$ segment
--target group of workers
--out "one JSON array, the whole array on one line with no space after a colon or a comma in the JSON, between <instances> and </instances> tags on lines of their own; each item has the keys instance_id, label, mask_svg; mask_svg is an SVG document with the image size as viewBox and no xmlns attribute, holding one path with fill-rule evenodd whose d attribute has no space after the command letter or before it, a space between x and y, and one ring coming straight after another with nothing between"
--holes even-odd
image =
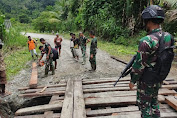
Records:
<instances>
[{"instance_id":1,"label":"group of workers","mask_svg":"<svg viewBox=\"0 0 177 118\"><path fill-rule=\"evenodd\" d=\"M39 59L39 65L42 65L42 63L45 63L45 76L47 76L49 71L52 71L52 74L55 74L55 69L57 69L57 58L58 60L61 53L61 44L63 40L62 37L61 38L57 32L54 42L55 48L52 48L50 44L43 38L40 39L40 41L43 45L44 46L39 46L40 52L41 50L41 55ZM79 60L79 47L81 47L81 49L83 60L82 64L85 65L86 63L86 51L87 43L91 41L90 40L84 36L84 35L81 31L79 34L79 38L76 38L75 34L74 33L70 33L71 38L70 41L70 47L73 57L77 59L75 60ZM91 64L91 68L92 69L88 70L92 72L96 70L96 62L97 44L97 39L95 36L94 31L90 31L89 35L91 39L92 38L93 38L91 42L90 49L90 58L89 60ZM36 48L37 44L35 40L30 37L32 36L28 36L28 48L31 53L32 58L34 58L33 54L34 56L35 54L37 58L38 56L38 55L35 48ZM45 61L41 61L45 53L46 55L46 59ZM55 68L53 65L53 60L55 63ZM59 51L59 55L58 53Z\"/></svg>"},{"instance_id":2,"label":"group of workers","mask_svg":"<svg viewBox=\"0 0 177 118\"><path fill-rule=\"evenodd\" d=\"M74 59L75 57L78 61L79 59L79 55L78 50L79 52L79 46L81 49L82 54L83 62L82 60L82 65L85 65L86 63L86 57L87 53L86 55L87 43L91 42L90 41L87 37L86 38L82 32L79 33L79 38L76 38L76 35L74 33L70 33L71 38L70 41L70 48ZM90 31L89 35L92 39L90 47L90 59L89 59L91 66L91 70L89 71L95 71L96 69L96 61L97 45L97 37L96 39L95 35L93 31Z\"/></svg>"},{"instance_id":3,"label":"group of workers","mask_svg":"<svg viewBox=\"0 0 177 118\"><path fill-rule=\"evenodd\" d=\"M135 61L134 62L132 67L131 78L129 86L131 90L132 90L135 85L136 82L137 84L137 104L141 113L141 117L144 118L160 118L160 113L158 101L158 92L162 84L162 81L149 81L147 80L152 80L153 76L153 74L149 74L148 77L143 76L153 71L155 65L158 58L158 53L159 48L162 44L158 42L163 42L164 49L174 45L174 40L172 36L167 32L163 32L160 26L160 25L164 20L165 16L164 14L164 10L160 7L156 5L152 5L148 7L142 12L142 17L144 21L145 27L147 30L148 34L140 40L140 42ZM41 54L39 61L41 60L44 54L46 54L46 62L45 75L47 75L49 70L49 65L53 75L55 72L53 71L56 69L56 65L55 64L55 69L54 68L52 61L55 54L52 52L57 51L58 47L59 49L59 54L60 56L62 38L57 35L58 36L54 39L55 49L52 49L51 45L48 43L42 38L41 37L40 42L45 46L40 46ZM70 47L74 58L79 59L78 50L80 45L81 48L83 60L83 64L87 63L86 62L86 46L87 44L90 40L83 35L83 33L79 33L79 38L77 39L74 33L71 33L71 43ZM89 31L91 32L89 34L92 39L90 47L90 59L89 59L92 68L91 71L95 71L96 69L96 65L97 43L97 39L93 31ZM0 64L0 84L1 90L0 88L0 93L5 93L5 87L6 79L5 68L3 64ZM33 58L33 51L36 56L37 56L34 46L36 43L32 40L30 36L29 37L28 36L29 40L28 42L29 48ZM2 56L0 53L0 61L3 62ZM0 41L0 48L1 50L3 44ZM58 56L54 57L57 59ZM30 45L33 44L32 46Z\"/></svg>"}]
</instances>

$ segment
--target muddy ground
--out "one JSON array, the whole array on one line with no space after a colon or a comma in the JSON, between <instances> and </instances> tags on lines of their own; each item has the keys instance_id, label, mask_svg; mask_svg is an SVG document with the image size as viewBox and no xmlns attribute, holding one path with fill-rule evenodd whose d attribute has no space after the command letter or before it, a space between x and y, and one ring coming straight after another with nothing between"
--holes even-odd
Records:
<instances>
[{"instance_id":1,"label":"muddy ground","mask_svg":"<svg viewBox=\"0 0 177 118\"><path fill-rule=\"evenodd\" d=\"M74 58L73 60L72 55L70 49L70 41L66 39L64 39L62 43L62 50L60 59L58 60L58 64L56 72L56 73L53 77L49 72L49 76L44 78L44 67L38 67L38 85L43 85L43 86L51 84L56 84L60 82L60 80L66 80L70 78L73 79L77 78L88 79L93 78L91 79L96 79L108 77L112 77L119 76L122 70L124 69L125 65L110 58L110 55L105 52L98 49L97 58L97 71L92 73L89 72L90 66L89 60L87 57L87 61L86 65L82 65L81 62L82 64L81 50L79 50L80 54L80 60L77 62ZM0 98L0 103L1 101L0 108L0 114L4 113L3 114L5 118L13 117L15 111L19 108L21 108L27 106L31 103L31 99L25 99L18 97L19 93L17 89L19 88L28 86L28 85L30 78L31 72L31 68L23 69L20 73L11 80L13 81L9 81L7 85L7 89L12 93L11 95L3 99ZM44 38L48 42L54 47L54 45L53 41L55 36L53 35L38 34L32 33L27 33L26 36L30 35L33 38ZM173 68L170 77L175 77L175 72L177 72L176 68ZM87 56L89 56L89 46L87 49ZM32 62L28 62L27 65L31 66Z\"/></svg>"}]
</instances>

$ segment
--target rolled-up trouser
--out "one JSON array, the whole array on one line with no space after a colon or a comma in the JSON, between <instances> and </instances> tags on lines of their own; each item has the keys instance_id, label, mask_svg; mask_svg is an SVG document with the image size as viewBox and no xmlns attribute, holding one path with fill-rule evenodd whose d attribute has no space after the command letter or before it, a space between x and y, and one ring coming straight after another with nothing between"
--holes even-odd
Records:
<instances>
[{"instance_id":1,"label":"rolled-up trouser","mask_svg":"<svg viewBox=\"0 0 177 118\"><path fill-rule=\"evenodd\" d=\"M92 69L95 70L96 70L96 54L93 54L93 58L91 60L91 56L89 60L91 64ZM90 55L91 55L91 54L90 53Z\"/></svg>"},{"instance_id":2,"label":"rolled-up trouser","mask_svg":"<svg viewBox=\"0 0 177 118\"><path fill-rule=\"evenodd\" d=\"M49 65L50 67L51 71L52 69L52 74L56 73L54 72L55 70L54 71L53 58L53 54L52 54L48 57L50 58L46 61L45 68L45 75L48 75L49 69Z\"/></svg>"},{"instance_id":3,"label":"rolled-up trouser","mask_svg":"<svg viewBox=\"0 0 177 118\"><path fill-rule=\"evenodd\" d=\"M32 57L34 52L35 55L37 55L37 53L35 49L31 50L30 49L31 55Z\"/></svg>"},{"instance_id":4,"label":"rolled-up trouser","mask_svg":"<svg viewBox=\"0 0 177 118\"><path fill-rule=\"evenodd\" d=\"M86 62L86 46L82 46L81 48L83 60L83 62Z\"/></svg>"},{"instance_id":5,"label":"rolled-up trouser","mask_svg":"<svg viewBox=\"0 0 177 118\"><path fill-rule=\"evenodd\" d=\"M78 57L79 56L78 49L74 48L74 51L73 49L75 57Z\"/></svg>"}]
</instances>

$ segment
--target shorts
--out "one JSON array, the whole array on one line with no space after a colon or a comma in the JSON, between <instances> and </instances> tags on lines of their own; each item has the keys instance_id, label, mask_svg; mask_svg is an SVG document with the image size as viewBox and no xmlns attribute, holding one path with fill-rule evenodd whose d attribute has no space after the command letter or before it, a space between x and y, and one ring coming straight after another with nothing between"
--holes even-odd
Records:
<instances>
[{"instance_id":1,"label":"shorts","mask_svg":"<svg viewBox=\"0 0 177 118\"><path fill-rule=\"evenodd\" d=\"M74 52L75 56L79 56L79 49L75 49L74 47Z\"/></svg>"},{"instance_id":2,"label":"shorts","mask_svg":"<svg viewBox=\"0 0 177 118\"><path fill-rule=\"evenodd\" d=\"M30 50L32 57L34 52L35 55L37 55L37 53L35 49L31 50Z\"/></svg>"},{"instance_id":3,"label":"shorts","mask_svg":"<svg viewBox=\"0 0 177 118\"><path fill-rule=\"evenodd\" d=\"M53 61L57 61L55 60L59 59L59 56L57 52L54 56L53 54Z\"/></svg>"},{"instance_id":4,"label":"shorts","mask_svg":"<svg viewBox=\"0 0 177 118\"><path fill-rule=\"evenodd\" d=\"M61 49L61 45L58 45L54 47L57 49L59 49L57 48Z\"/></svg>"}]
</instances>

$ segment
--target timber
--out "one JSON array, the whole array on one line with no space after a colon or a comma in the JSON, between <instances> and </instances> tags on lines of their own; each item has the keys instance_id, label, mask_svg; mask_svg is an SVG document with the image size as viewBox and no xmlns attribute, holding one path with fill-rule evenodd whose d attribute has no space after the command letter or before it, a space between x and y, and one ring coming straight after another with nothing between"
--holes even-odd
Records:
<instances>
[{"instance_id":1,"label":"timber","mask_svg":"<svg viewBox=\"0 0 177 118\"><path fill-rule=\"evenodd\" d=\"M31 78L29 83L29 87L32 88L37 88L38 77L37 66L37 65L34 61L32 64L32 71Z\"/></svg>"},{"instance_id":2,"label":"timber","mask_svg":"<svg viewBox=\"0 0 177 118\"><path fill-rule=\"evenodd\" d=\"M74 105L73 101L74 103L73 98L73 87L74 85L73 80L69 79L67 83L66 93L65 94L65 98L63 104L61 115L61 118L72 118L73 114L73 105Z\"/></svg>"},{"instance_id":3,"label":"timber","mask_svg":"<svg viewBox=\"0 0 177 118\"><path fill-rule=\"evenodd\" d=\"M62 103L61 102L57 102L59 103L48 105L41 105L32 107L24 108L17 110L15 114L17 116L23 115L27 115L37 113L41 113L47 111L54 110L58 110L62 108Z\"/></svg>"},{"instance_id":4,"label":"timber","mask_svg":"<svg viewBox=\"0 0 177 118\"><path fill-rule=\"evenodd\" d=\"M82 81L80 80L75 80L74 87L74 117L72 118L86 118L86 113L84 100L82 88Z\"/></svg>"}]
</instances>

